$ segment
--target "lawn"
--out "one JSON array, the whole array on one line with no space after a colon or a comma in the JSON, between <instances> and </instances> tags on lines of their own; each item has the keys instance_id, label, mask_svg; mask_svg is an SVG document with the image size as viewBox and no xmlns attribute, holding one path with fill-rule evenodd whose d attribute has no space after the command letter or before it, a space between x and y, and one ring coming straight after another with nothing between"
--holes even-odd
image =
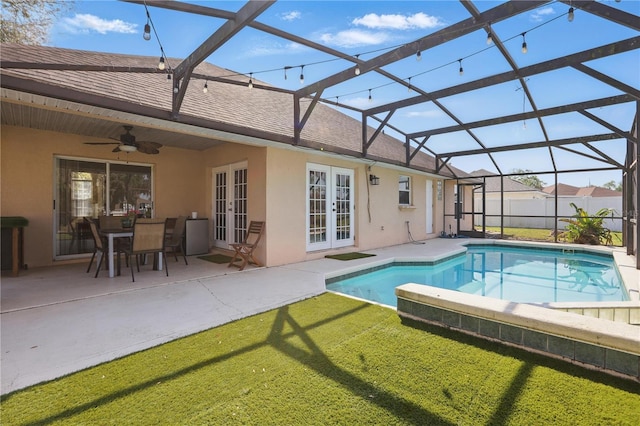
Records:
<instances>
[{"instance_id":1,"label":"lawn","mask_svg":"<svg viewBox=\"0 0 640 426\"><path fill-rule=\"evenodd\" d=\"M251 425L416 425L542 424L569 425L640 424L640 385L632 382L440 328L415 324L403 324L394 310L328 293L301 302L237 321L55 380L6 395L2 401L2 425L38 424Z\"/></svg>"}]
</instances>

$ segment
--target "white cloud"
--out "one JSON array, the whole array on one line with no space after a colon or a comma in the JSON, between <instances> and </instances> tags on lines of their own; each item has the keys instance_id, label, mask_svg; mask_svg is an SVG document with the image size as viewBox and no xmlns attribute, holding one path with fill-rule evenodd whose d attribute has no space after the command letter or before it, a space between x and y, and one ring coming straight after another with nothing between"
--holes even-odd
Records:
<instances>
[{"instance_id":1,"label":"white cloud","mask_svg":"<svg viewBox=\"0 0 640 426\"><path fill-rule=\"evenodd\" d=\"M443 116L444 114L442 111L438 110L425 110L421 111L412 111L407 113L406 116L409 118L438 118Z\"/></svg>"},{"instance_id":2,"label":"white cloud","mask_svg":"<svg viewBox=\"0 0 640 426\"><path fill-rule=\"evenodd\" d=\"M431 16L419 11L419 13L405 16L396 14L384 15L380 15L372 13L366 15L360 18L357 18L352 21L353 24L375 29L397 29L401 30L420 29L434 28L445 25L438 17Z\"/></svg>"},{"instance_id":3,"label":"white cloud","mask_svg":"<svg viewBox=\"0 0 640 426\"><path fill-rule=\"evenodd\" d=\"M100 34L106 34L110 32L129 34L137 32L137 24L129 23L118 19L114 20L105 20L94 15L88 14L77 14L73 17L64 18L63 23L65 27L69 32L76 33L81 33L96 32Z\"/></svg>"},{"instance_id":4,"label":"white cloud","mask_svg":"<svg viewBox=\"0 0 640 426\"><path fill-rule=\"evenodd\" d=\"M308 49L304 46L298 43L290 42L292 43L281 44L283 43L264 44L254 43L244 56L251 57L262 56L266 56L288 54L293 54L302 52Z\"/></svg>"},{"instance_id":5,"label":"white cloud","mask_svg":"<svg viewBox=\"0 0 640 426\"><path fill-rule=\"evenodd\" d=\"M291 21L302 18L301 17L301 12L297 11L291 11L284 13L280 14L280 18L283 20L287 21Z\"/></svg>"},{"instance_id":6,"label":"white cloud","mask_svg":"<svg viewBox=\"0 0 640 426\"><path fill-rule=\"evenodd\" d=\"M325 33L320 35L320 40L326 44L346 48L381 44L387 42L390 38L388 34L381 32L373 32L357 30L345 30L334 34L330 33Z\"/></svg>"},{"instance_id":7,"label":"white cloud","mask_svg":"<svg viewBox=\"0 0 640 426\"><path fill-rule=\"evenodd\" d=\"M530 17L532 21L536 22L540 22L546 18L547 17L556 13L554 9L553 8L549 6L550 7L545 7L537 10L533 13L532 13Z\"/></svg>"}]
</instances>

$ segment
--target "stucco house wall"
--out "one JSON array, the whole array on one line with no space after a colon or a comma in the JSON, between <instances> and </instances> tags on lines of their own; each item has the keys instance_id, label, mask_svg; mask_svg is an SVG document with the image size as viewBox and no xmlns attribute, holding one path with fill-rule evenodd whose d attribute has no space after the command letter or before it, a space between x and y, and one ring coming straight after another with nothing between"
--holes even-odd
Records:
<instances>
[{"instance_id":1,"label":"stucco house wall","mask_svg":"<svg viewBox=\"0 0 640 426\"><path fill-rule=\"evenodd\" d=\"M154 179L153 186L155 213L156 217L173 217L193 211L206 212L205 187L205 163L199 152L175 148L164 147L160 155L147 155L139 153L119 154L111 153L112 147L84 145L88 138L82 136L8 126L3 126L0 138L1 160L1 216L24 216L30 221L24 232L24 262L31 267L53 265L53 245L54 155L86 159L117 160L154 165Z\"/></svg>"},{"instance_id":2,"label":"stucco house wall","mask_svg":"<svg viewBox=\"0 0 640 426\"><path fill-rule=\"evenodd\" d=\"M306 167L309 162L354 170L354 217L355 249L364 250L409 242L407 221L414 240L437 237L443 227L444 198L437 200L437 177L378 165L368 170L369 164L349 158L304 151L226 143L202 152L164 146L158 155L111 153L111 146L86 146L87 137L3 125L1 138L1 215L6 216L23 216L30 220L25 232L25 263L32 267L47 266L66 261L54 261L53 233L54 215L54 157L61 156L92 160L117 160L154 166L153 197L156 217L174 217L196 211L202 217L213 218L213 170L218 167L243 161L247 162L248 176L249 220L265 220L267 224L264 238L256 253L257 258L272 266L322 257L329 252L353 250L354 246L334 250L306 251ZM411 175L411 208L398 206L398 179L400 175ZM429 179L433 183L433 232L428 235L426 222L427 200L426 185ZM368 185L369 172L381 178L379 186ZM212 247L212 221L210 221L209 238Z\"/></svg>"}]
</instances>

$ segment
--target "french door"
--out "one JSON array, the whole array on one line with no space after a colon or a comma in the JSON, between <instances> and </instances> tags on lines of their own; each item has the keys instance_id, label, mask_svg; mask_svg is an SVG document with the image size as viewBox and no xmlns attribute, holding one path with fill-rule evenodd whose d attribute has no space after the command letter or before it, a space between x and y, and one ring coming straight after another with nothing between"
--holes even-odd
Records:
<instances>
[{"instance_id":1,"label":"french door","mask_svg":"<svg viewBox=\"0 0 640 426\"><path fill-rule=\"evenodd\" d=\"M354 202L353 198L354 186L354 170L315 164L307 164L307 207L306 211L307 223L306 230L308 251L342 247L354 245Z\"/></svg>"},{"instance_id":2,"label":"french door","mask_svg":"<svg viewBox=\"0 0 640 426\"><path fill-rule=\"evenodd\" d=\"M213 218L214 246L219 248L228 249L230 244L242 241L248 225L247 220L247 162L241 162L213 169Z\"/></svg>"}]
</instances>

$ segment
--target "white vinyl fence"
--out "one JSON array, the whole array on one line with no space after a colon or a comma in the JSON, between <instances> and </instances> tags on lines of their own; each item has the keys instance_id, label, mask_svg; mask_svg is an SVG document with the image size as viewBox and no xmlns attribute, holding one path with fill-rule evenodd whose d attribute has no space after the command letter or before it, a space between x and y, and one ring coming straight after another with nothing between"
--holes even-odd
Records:
<instances>
[{"instance_id":1,"label":"white vinyl fence","mask_svg":"<svg viewBox=\"0 0 640 426\"><path fill-rule=\"evenodd\" d=\"M544 199L504 199L504 227L525 228L554 229L555 200L552 196ZM573 197L558 197L558 218L569 217L575 215L575 209L569 205L572 203L584 209L589 215L593 215L602 208L614 208L614 216L618 217L622 215L622 196L616 197ZM501 205L500 200L488 199L486 203L486 226L500 226ZM606 219L602 225L612 231L622 231L622 219ZM474 221L475 227L482 226L482 215L475 215ZM558 230L564 230L566 222L558 221ZM550 216L545 218L529 217L506 217L511 215L516 216ZM476 201L476 205L481 207L481 201ZM497 215L497 217L492 217L488 215Z\"/></svg>"}]
</instances>

